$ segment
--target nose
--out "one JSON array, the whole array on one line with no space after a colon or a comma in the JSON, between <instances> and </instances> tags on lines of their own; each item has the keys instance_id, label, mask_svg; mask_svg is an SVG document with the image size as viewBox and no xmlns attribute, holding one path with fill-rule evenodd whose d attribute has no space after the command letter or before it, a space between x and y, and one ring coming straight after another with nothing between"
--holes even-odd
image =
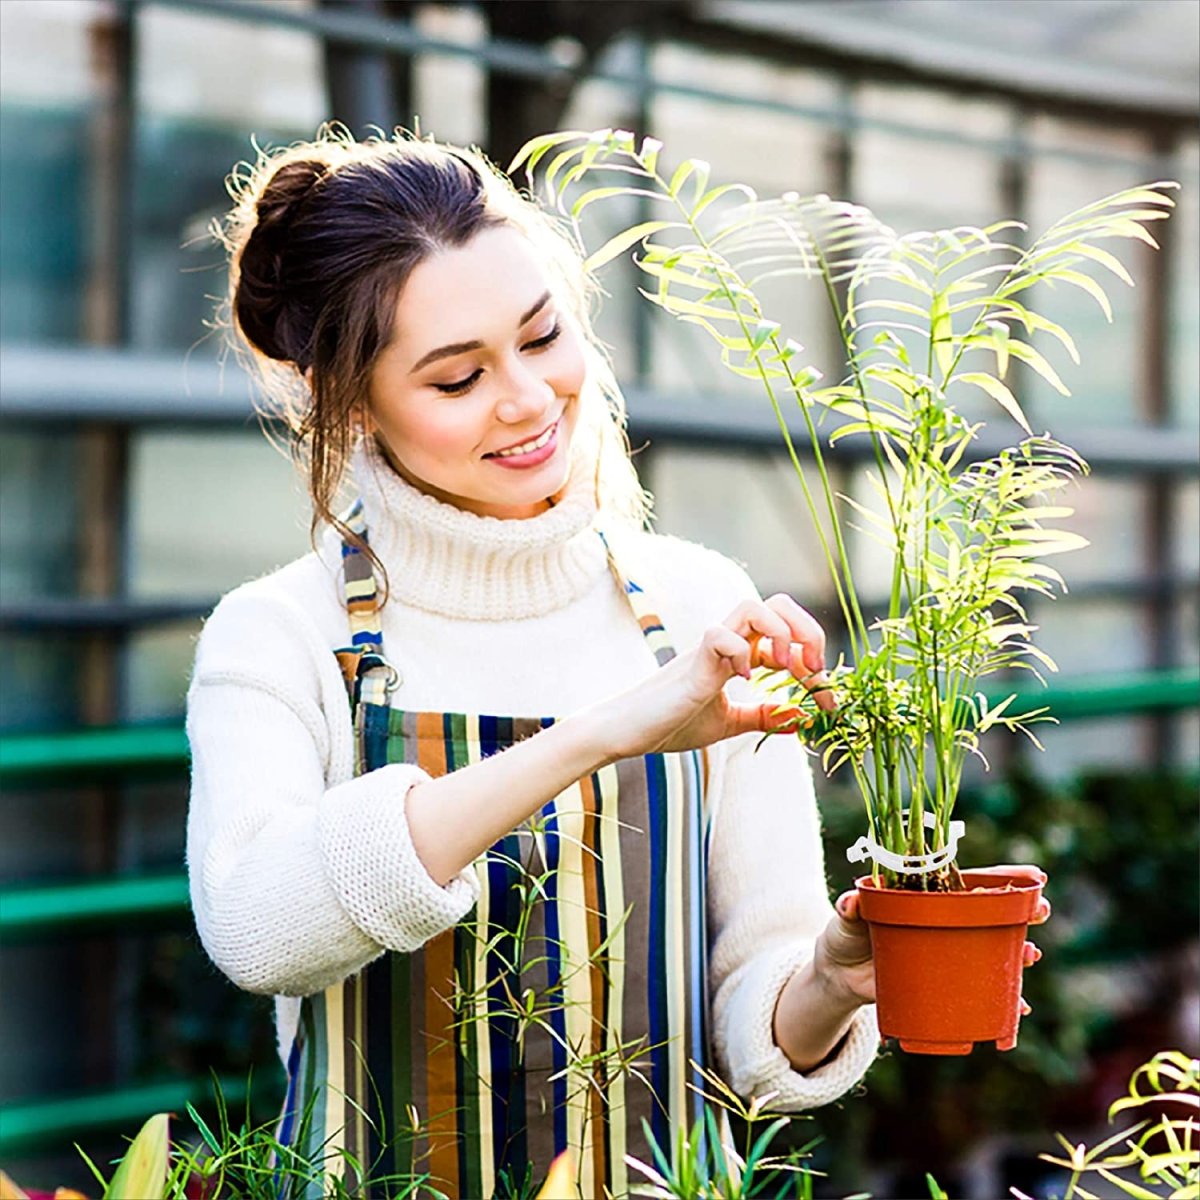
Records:
<instances>
[{"instance_id":1,"label":"nose","mask_svg":"<svg viewBox=\"0 0 1200 1200\"><path fill-rule=\"evenodd\" d=\"M550 407L556 393L550 382L539 373L518 359L508 365L501 379L501 392L495 408L497 418L507 424L518 425L527 423Z\"/></svg>"}]
</instances>

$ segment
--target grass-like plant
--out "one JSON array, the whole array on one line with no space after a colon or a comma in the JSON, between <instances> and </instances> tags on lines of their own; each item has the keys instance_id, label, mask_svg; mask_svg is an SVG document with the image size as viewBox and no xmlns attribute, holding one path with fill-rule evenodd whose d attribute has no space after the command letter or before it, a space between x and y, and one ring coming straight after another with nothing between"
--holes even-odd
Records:
<instances>
[{"instance_id":1,"label":"grass-like plant","mask_svg":"<svg viewBox=\"0 0 1200 1200\"><path fill-rule=\"evenodd\" d=\"M1063 578L1045 559L1087 543L1059 523L1073 512L1057 497L1087 466L1072 448L1033 430L1011 385L1010 364L1021 362L1063 395L1068 389L1039 345L1048 341L1079 362L1072 335L1037 308L1053 288L1081 290L1112 316L1099 272L1134 281L1104 243L1132 239L1155 246L1146 224L1168 216L1171 182L1139 186L1097 201L1065 217L1026 244L1019 221L898 234L863 207L821 196L761 200L743 183L709 186L709 165L691 158L669 173L660 167L661 142L620 131L553 133L528 142L509 170L523 167L575 223L591 205L634 202L652 215L620 230L587 258L591 269L631 251L650 284L641 292L652 304L711 335L726 369L760 383L776 417L842 611L850 653L831 676L841 704L833 715L822 712L805 689L776 676L781 704L798 709L797 732L822 755L826 770L850 769L865 800L871 840L902 859L947 849L952 815L967 757L982 756L981 736L997 726L1037 739L1032 726L1052 718L1045 707L1019 711L1015 694L990 702L980 684L991 676L1052 671L1056 665L1034 644L1024 599L1063 590ZM826 383L796 340L766 311L756 288L781 275L808 279L823 294L839 335L845 373ZM867 612L852 570L845 530L852 523L890 556L889 591L881 612ZM872 495L864 501L835 492L826 449L849 437L867 441ZM966 416L961 401L973 392L991 397L1003 422L1021 431L1015 443L982 454L984 423ZM872 872L892 884L953 888L958 875L951 860L932 873ZM795 409L806 435L812 467L802 463L787 415Z\"/></svg>"},{"instance_id":2,"label":"grass-like plant","mask_svg":"<svg viewBox=\"0 0 1200 1200\"><path fill-rule=\"evenodd\" d=\"M1162 1051L1136 1069L1130 1079L1127 1094L1113 1102L1108 1113L1110 1122L1120 1113L1136 1109L1150 1114L1130 1127L1113 1134L1094 1147L1073 1143L1061 1134L1056 1135L1066 1156L1042 1154L1041 1159L1070 1172L1062 1200L1097 1200L1096 1194L1080 1181L1095 1175L1122 1194L1141 1200L1169 1197L1175 1200L1200 1197L1200 1061L1179 1051ZM1031 1200L1015 1188L1011 1191L1016 1200Z\"/></svg>"}]
</instances>

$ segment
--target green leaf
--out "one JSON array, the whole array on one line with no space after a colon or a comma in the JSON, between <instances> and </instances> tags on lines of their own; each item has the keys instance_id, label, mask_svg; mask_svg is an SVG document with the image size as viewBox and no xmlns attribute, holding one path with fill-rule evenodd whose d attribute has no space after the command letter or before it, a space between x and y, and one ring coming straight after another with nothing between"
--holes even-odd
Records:
<instances>
[{"instance_id":1,"label":"green leaf","mask_svg":"<svg viewBox=\"0 0 1200 1200\"><path fill-rule=\"evenodd\" d=\"M1094 298L1109 322L1113 320L1111 307L1107 295L1102 287L1090 277L1080 272L1069 270L1057 270L1047 277L1053 281L1061 281L1081 289Z\"/></svg>"},{"instance_id":2,"label":"green leaf","mask_svg":"<svg viewBox=\"0 0 1200 1200\"><path fill-rule=\"evenodd\" d=\"M643 222L622 231L606 242L585 261L584 266L585 271L594 271L651 235L676 224L665 220L654 220Z\"/></svg>"},{"instance_id":3,"label":"green leaf","mask_svg":"<svg viewBox=\"0 0 1200 1200\"><path fill-rule=\"evenodd\" d=\"M527 171L532 173L543 156L551 149L565 142L578 139L585 140L591 135L586 131L569 130L555 132L535 137L526 142L517 153L507 168L507 173L511 174L528 161Z\"/></svg>"},{"instance_id":4,"label":"green leaf","mask_svg":"<svg viewBox=\"0 0 1200 1200\"><path fill-rule=\"evenodd\" d=\"M757 196L753 189L746 185L739 183L732 183L712 188L701 197L691 211L689 218L693 221L697 220L701 213L719 198L732 192L740 192L746 197L747 201L752 203L757 200Z\"/></svg>"},{"instance_id":5,"label":"green leaf","mask_svg":"<svg viewBox=\"0 0 1200 1200\"><path fill-rule=\"evenodd\" d=\"M706 187L711 167L707 162L697 159L688 159L677 168L669 182L668 189L672 198L678 198L680 192L689 178L695 173L696 179L696 193L698 197Z\"/></svg>"},{"instance_id":6,"label":"green leaf","mask_svg":"<svg viewBox=\"0 0 1200 1200\"><path fill-rule=\"evenodd\" d=\"M969 372L956 376L957 381L972 384L982 389L995 399L1026 432L1033 433L1016 398L1007 386L995 377L981 372Z\"/></svg>"},{"instance_id":7,"label":"green leaf","mask_svg":"<svg viewBox=\"0 0 1200 1200\"><path fill-rule=\"evenodd\" d=\"M662 202L669 202L669 198L660 193L641 188L621 186L609 186L590 190L578 198L571 207L570 214L573 218L577 218L590 205L595 202L617 196L640 196Z\"/></svg>"},{"instance_id":8,"label":"green leaf","mask_svg":"<svg viewBox=\"0 0 1200 1200\"><path fill-rule=\"evenodd\" d=\"M1024 313L1026 327L1035 332L1045 332L1056 338L1064 347L1074 362L1078 365L1081 360L1077 347L1067 331L1052 321L1032 310L1026 309Z\"/></svg>"},{"instance_id":9,"label":"green leaf","mask_svg":"<svg viewBox=\"0 0 1200 1200\"><path fill-rule=\"evenodd\" d=\"M1027 364L1062 395L1069 396L1070 392L1051 365L1041 353L1028 344L1015 339L1009 339L1009 355Z\"/></svg>"},{"instance_id":10,"label":"green leaf","mask_svg":"<svg viewBox=\"0 0 1200 1200\"><path fill-rule=\"evenodd\" d=\"M1008 325L999 320L990 320L985 323L994 336L995 341L993 346L997 362L996 373L998 378L1002 380L1005 376L1007 370L1009 354L1008 345L1010 338L1010 331Z\"/></svg>"}]
</instances>

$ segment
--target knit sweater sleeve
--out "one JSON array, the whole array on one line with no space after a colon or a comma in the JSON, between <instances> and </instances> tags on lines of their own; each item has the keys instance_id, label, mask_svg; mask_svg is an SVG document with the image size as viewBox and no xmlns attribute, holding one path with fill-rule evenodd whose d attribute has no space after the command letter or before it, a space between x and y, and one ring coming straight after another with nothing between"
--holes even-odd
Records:
<instances>
[{"instance_id":1,"label":"knit sweater sleeve","mask_svg":"<svg viewBox=\"0 0 1200 1200\"><path fill-rule=\"evenodd\" d=\"M201 940L215 963L238 985L250 991L288 995L312 994L352 974L386 950L411 951L458 921L476 901L479 885L470 869L442 888L427 874L412 845L405 814L405 798L412 785L427 776L415 767L395 763L354 779L349 710L333 655L300 606L258 584L231 593L208 620L200 640L188 704L188 733L193 760L187 848L192 903Z\"/></svg>"},{"instance_id":2,"label":"knit sweater sleeve","mask_svg":"<svg viewBox=\"0 0 1200 1200\"><path fill-rule=\"evenodd\" d=\"M719 777L709 862L709 893L713 1040L718 1062L734 1090L745 1097L770 1095L770 1108L791 1112L830 1103L850 1089L863 1075L877 1054L879 1038L874 1005L859 1009L837 1052L822 1065L806 1073L796 1072L773 1038L773 1018L779 995L791 976L812 957L817 938L833 914L826 887L818 814L808 759L796 739L781 736L762 741L756 734L733 742Z\"/></svg>"}]
</instances>

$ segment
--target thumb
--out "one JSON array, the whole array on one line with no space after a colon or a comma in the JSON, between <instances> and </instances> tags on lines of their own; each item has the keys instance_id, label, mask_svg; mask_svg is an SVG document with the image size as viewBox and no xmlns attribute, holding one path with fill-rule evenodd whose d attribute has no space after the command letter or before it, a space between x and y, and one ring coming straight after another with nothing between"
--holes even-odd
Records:
<instances>
[{"instance_id":1,"label":"thumb","mask_svg":"<svg viewBox=\"0 0 1200 1200\"><path fill-rule=\"evenodd\" d=\"M770 703L752 704L742 704L730 703L728 710L728 720L732 733L763 732L778 732L795 728L802 715L799 710L790 708L776 711L776 706Z\"/></svg>"}]
</instances>

